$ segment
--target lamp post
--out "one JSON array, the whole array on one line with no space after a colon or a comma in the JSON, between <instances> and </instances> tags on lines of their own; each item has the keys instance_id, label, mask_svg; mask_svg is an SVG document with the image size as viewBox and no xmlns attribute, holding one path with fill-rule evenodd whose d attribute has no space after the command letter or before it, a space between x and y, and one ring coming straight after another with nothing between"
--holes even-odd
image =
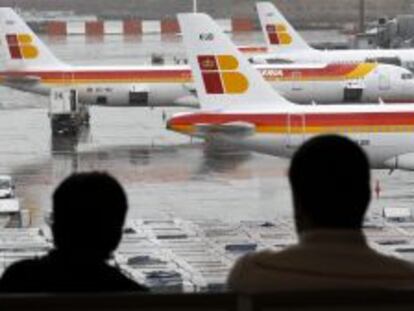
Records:
<instances>
[{"instance_id":1,"label":"lamp post","mask_svg":"<svg viewBox=\"0 0 414 311\"><path fill-rule=\"evenodd\" d=\"M365 0L359 0L359 32L362 33L365 31Z\"/></svg>"}]
</instances>

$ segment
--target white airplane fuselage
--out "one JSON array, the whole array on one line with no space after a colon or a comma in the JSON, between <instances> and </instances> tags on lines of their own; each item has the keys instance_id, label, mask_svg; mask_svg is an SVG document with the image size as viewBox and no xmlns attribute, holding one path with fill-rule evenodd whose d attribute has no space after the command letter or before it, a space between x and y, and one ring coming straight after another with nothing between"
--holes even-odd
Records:
<instances>
[{"instance_id":1,"label":"white airplane fuselage","mask_svg":"<svg viewBox=\"0 0 414 311\"><path fill-rule=\"evenodd\" d=\"M45 68L25 70L9 70L0 72L0 81L3 85L28 92L44 95L49 95L52 88L59 87L65 87L77 89L80 101L87 104L109 106L184 106L197 107L198 103L195 94L191 72L189 66L144 66L110 67L95 66L85 67L74 67L68 66L64 68ZM315 102L322 104L329 103L364 102L376 102L380 99L385 102L414 102L414 79L407 70L395 66L387 65L354 64L350 65L332 64L328 65L310 64L298 65L261 65L255 66L273 87L277 91L290 100L299 103L308 104ZM346 96L347 91L360 89L357 96L350 98ZM364 73L354 74L366 67L371 67Z\"/></svg>"},{"instance_id":2,"label":"white airplane fuselage","mask_svg":"<svg viewBox=\"0 0 414 311\"><path fill-rule=\"evenodd\" d=\"M167 128L177 132L211 141L223 142L254 151L282 157L290 157L303 142L316 135L327 134L339 134L347 136L358 143L367 153L372 168L381 168L414 170L414 105L397 104L355 105L298 105L288 100L270 87L232 43L210 16L198 12L198 14L179 14L178 18L194 75L202 109L199 113L187 113L174 115L168 120ZM222 84L210 78L209 63L227 63L238 63L238 75L226 78ZM282 32L280 38L289 43L284 25L274 25L274 29ZM371 67L367 65L349 74L353 77ZM224 92L216 85L226 87L230 85L232 92Z\"/></svg>"},{"instance_id":3,"label":"white airplane fuselage","mask_svg":"<svg viewBox=\"0 0 414 311\"><path fill-rule=\"evenodd\" d=\"M287 69L281 70L276 68L295 68L296 65L291 65L256 65L256 67L279 94L291 101L297 103L308 104L314 102L324 104L331 104L357 102L364 103L374 103L380 100L389 103L409 103L413 102L412 98L414 81L413 76L407 69L392 65L382 64L378 64L372 65L372 70L365 75L358 76L353 74L345 75L341 78L322 74L311 78L307 78L307 71L292 69L287 73ZM347 98L346 93L357 89L361 90L359 95L353 98ZM286 79L277 75L277 72L281 72L290 74L290 77ZM349 66L364 67L369 67L369 64L361 65L349 65ZM337 67L348 66L345 64L341 64ZM312 64L308 64L308 68L312 68ZM334 67L331 64L325 68ZM333 68L333 70L342 70ZM329 72L330 68L325 71ZM317 68L317 64L313 64Z\"/></svg>"},{"instance_id":4,"label":"white airplane fuselage","mask_svg":"<svg viewBox=\"0 0 414 311\"><path fill-rule=\"evenodd\" d=\"M278 51L276 47L273 51L266 54L252 56L251 59L254 63L262 64L274 61L275 60L284 60L302 63L351 63L376 61L389 64L399 65L409 70L414 71L414 49L360 49L338 50L319 50L310 48L305 49Z\"/></svg>"},{"instance_id":5,"label":"white airplane fuselage","mask_svg":"<svg viewBox=\"0 0 414 311\"><path fill-rule=\"evenodd\" d=\"M0 80L3 85L24 91L48 96L52 88L65 87L78 90L78 100L87 104L109 106L195 106L197 103L191 89L187 84L191 82L191 74L187 67L177 66L162 66L154 67L150 66L106 67L93 66L85 67L73 67L69 66L65 68L45 68L13 71L9 70L0 72Z\"/></svg>"},{"instance_id":6,"label":"white airplane fuselage","mask_svg":"<svg viewBox=\"0 0 414 311\"><path fill-rule=\"evenodd\" d=\"M265 110L245 111L207 112L180 114L169 120L168 128L181 133L202 138L212 139L246 149L280 157L291 157L297 148L306 140L315 135L333 133L344 135L355 141L367 152L372 168L378 168L401 169L414 170L414 105L359 105L303 106L295 105L278 109L276 102L273 111ZM231 130L232 125L239 127L245 125L247 134L242 131L229 133L225 131L213 131L210 136L209 131L199 131L199 125L216 127L221 125ZM247 130L251 125L251 131Z\"/></svg>"}]
</instances>

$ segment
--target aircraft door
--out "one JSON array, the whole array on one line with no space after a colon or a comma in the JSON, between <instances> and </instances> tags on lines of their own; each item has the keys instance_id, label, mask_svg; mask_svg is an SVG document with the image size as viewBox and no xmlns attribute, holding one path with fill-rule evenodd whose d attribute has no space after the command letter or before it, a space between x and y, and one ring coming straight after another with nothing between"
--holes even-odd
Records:
<instances>
[{"instance_id":1,"label":"aircraft door","mask_svg":"<svg viewBox=\"0 0 414 311\"><path fill-rule=\"evenodd\" d=\"M360 102L362 101L364 86L362 82L360 81L351 81L345 85L344 90L343 97L343 101L347 103Z\"/></svg>"},{"instance_id":2,"label":"aircraft door","mask_svg":"<svg viewBox=\"0 0 414 311\"><path fill-rule=\"evenodd\" d=\"M149 102L149 92L146 86L141 85L141 86L132 85L132 86L129 91L128 97L129 103L129 105L134 106L138 106L143 107L148 106Z\"/></svg>"},{"instance_id":3,"label":"aircraft door","mask_svg":"<svg viewBox=\"0 0 414 311\"><path fill-rule=\"evenodd\" d=\"M289 114L287 117L287 148L296 148L303 143L303 142L305 138L305 115L303 114Z\"/></svg>"},{"instance_id":4,"label":"aircraft door","mask_svg":"<svg viewBox=\"0 0 414 311\"><path fill-rule=\"evenodd\" d=\"M129 104L132 106L148 106L148 92L138 92L130 91L129 94Z\"/></svg>"},{"instance_id":5,"label":"aircraft door","mask_svg":"<svg viewBox=\"0 0 414 311\"><path fill-rule=\"evenodd\" d=\"M77 112L78 110L78 98L77 91L73 89L71 89L70 92L70 106L71 112Z\"/></svg>"},{"instance_id":6,"label":"aircraft door","mask_svg":"<svg viewBox=\"0 0 414 311\"><path fill-rule=\"evenodd\" d=\"M391 89L391 81L389 76L387 75L382 74L380 75L379 76L379 90L382 91L387 91Z\"/></svg>"}]
</instances>

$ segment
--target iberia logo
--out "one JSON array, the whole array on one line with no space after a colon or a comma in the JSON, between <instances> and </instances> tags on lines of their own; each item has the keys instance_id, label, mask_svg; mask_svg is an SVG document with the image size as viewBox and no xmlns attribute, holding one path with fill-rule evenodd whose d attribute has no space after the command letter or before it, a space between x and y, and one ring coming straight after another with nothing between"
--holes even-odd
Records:
<instances>
[{"instance_id":1,"label":"iberia logo","mask_svg":"<svg viewBox=\"0 0 414 311\"><path fill-rule=\"evenodd\" d=\"M249 84L245 76L238 71L239 64L236 58L230 55L198 55L198 61L207 94L237 94L244 93L248 88Z\"/></svg>"},{"instance_id":2,"label":"iberia logo","mask_svg":"<svg viewBox=\"0 0 414 311\"><path fill-rule=\"evenodd\" d=\"M277 24L270 24L266 25L266 29L269 40L271 44L280 45L287 45L291 44L292 40L292 38L288 32L286 27L285 25L280 23L275 23Z\"/></svg>"},{"instance_id":3,"label":"iberia logo","mask_svg":"<svg viewBox=\"0 0 414 311\"><path fill-rule=\"evenodd\" d=\"M12 59L33 59L38 57L39 52L37 48L33 44L33 40L31 35L23 33L19 34L6 34L6 38L9 49L10 55Z\"/></svg>"}]
</instances>

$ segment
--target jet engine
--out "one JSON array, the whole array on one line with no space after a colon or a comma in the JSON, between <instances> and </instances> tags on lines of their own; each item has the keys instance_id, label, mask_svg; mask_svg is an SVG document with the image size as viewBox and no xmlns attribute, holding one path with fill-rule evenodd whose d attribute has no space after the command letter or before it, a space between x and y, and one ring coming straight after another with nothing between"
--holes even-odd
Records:
<instances>
[{"instance_id":1,"label":"jet engine","mask_svg":"<svg viewBox=\"0 0 414 311\"><path fill-rule=\"evenodd\" d=\"M396 156L384 162L384 164L386 168L393 169L410 170L414 170L414 153L407 153L409 154L404 154Z\"/></svg>"}]
</instances>

